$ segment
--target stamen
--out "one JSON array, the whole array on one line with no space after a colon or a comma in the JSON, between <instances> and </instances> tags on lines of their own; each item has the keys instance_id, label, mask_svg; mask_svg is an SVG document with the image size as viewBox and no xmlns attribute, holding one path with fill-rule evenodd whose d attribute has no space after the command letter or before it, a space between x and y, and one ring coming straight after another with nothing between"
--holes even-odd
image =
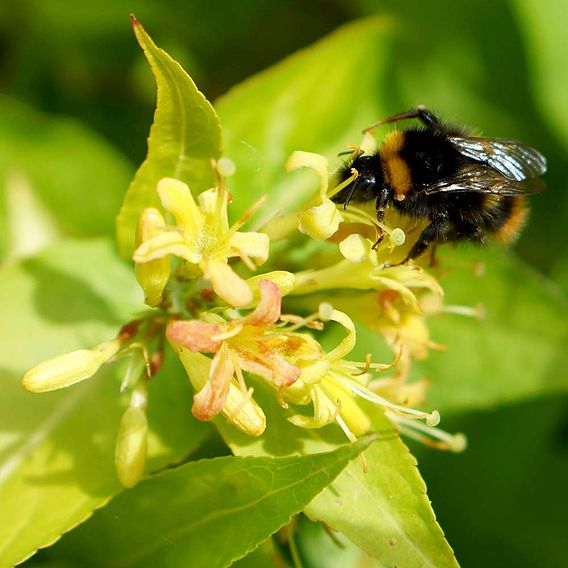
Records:
<instances>
[{"instance_id":1,"label":"stamen","mask_svg":"<svg viewBox=\"0 0 568 568\"><path fill-rule=\"evenodd\" d=\"M440 416L437 410L429 413L397 405L359 385L356 382L347 380L343 377L338 376L334 374L344 385L351 389L353 393L371 402L390 409L396 413L411 419L424 420L430 426L434 426L438 424L440 420Z\"/></svg>"},{"instance_id":2,"label":"stamen","mask_svg":"<svg viewBox=\"0 0 568 568\"><path fill-rule=\"evenodd\" d=\"M363 369L359 372L358 373L354 373L353 376L360 376L368 372L371 367L371 362L372 358L371 353L367 353Z\"/></svg>"},{"instance_id":3,"label":"stamen","mask_svg":"<svg viewBox=\"0 0 568 568\"><path fill-rule=\"evenodd\" d=\"M387 416L393 420L401 432L408 436L429 446L458 453L466 449L467 443L467 439L461 432L453 435L437 428L430 427L422 423L405 418L387 411Z\"/></svg>"},{"instance_id":4,"label":"stamen","mask_svg":"<svg viewBox=\"0 0 568 568\"><path fill-rule=\"evenodd\" d=\"M241 368L239 364L238 359L233 351L229 350L231 361L233 365L234 371L238 381L241 392L242 392L245 396L247 392L247 388Z\"/></svg>"},{"instance_id":5,"label":"stamen","mask_svg":"<svg viewBox=\"0 0 568 568\"><path fill-rule=\"evenodd\" d=\"M339 414L336 414L335 419L351 443L353 443L357 440L356 436L352 433L345 422ZM368 473L369 468L368 463L363 452L359 456L361 461L364 473ZM339 405L338 404L338 411L340 406L340 401L338 401Z\"/></svg>"},{"instance_id":6,"label":"stamen","mask_svg":"<svg viewBox=\"0 0 568 568\"><path fill-rule=\"evenodd\" d=\"M263 195L250 207L243 214L223 235L217 242L217 246L220 248L226 245L231 238L265 202L267 198L267 195Z\"/></svg>"},{"instance_id":7,"label":"stamen","mask_svg":"<svg viewBox=\"0 0 568 568\"><path fill-rule=\"evenodd\" d=\"M323 325L319 326L316 322L319 316L318 312L310 315L303 318L299 316L292 314L283 314L280 319L286 322L296 322L291 326L286 328L286 332L292 332L302 327L310 327L317 330L323 330Z\"/></svg>"},{"instance_id":8,"label":"stamen","mask_svg":"<svg viewBox=\"0 0 568 568\"><path fill-rule=\"evenodd\" d=\"M249 270L254 271L258 268L256 264L250 259L251 258L239 249L232 247L234 251L236 251L238 254L242 262L246 265Z\"/></svg>"},{"instance_id":9,"label":"stamen","mask_svg":"<svg viewBox=\"0 0 568 568\"><path fill-rule=\"evenodd\" d=\"M443 305L440 311L447 313L466 316L471 317L478 319L484 319L485 313L484 307L482 304L478 304L473 307L468 306L454 305Z\"/></svg>"},{"instance_id":10,"label":"stamen","mask_svg":"<svg viewBox=\"0 0 568 568\"><path fill-rule=\"evenodd\" d=\"M359 173L355 168L351 168L352 175L341 183L336 186L327 192L326 196L330 199L339 192L346 187L356 180L359 175Z\"/></svg>"},{"instance_id":11,"label":"stamen","mask_svg":"<svg viewBox=\"0 0 568 568\"><path fill-rule=\"evenodd\" d=\"M224 341L233 337L237 335L241 332L243 328L243 324L237 324L226 332L219 334L211 336L212 341Z\"/></svg>"}]
</instances>

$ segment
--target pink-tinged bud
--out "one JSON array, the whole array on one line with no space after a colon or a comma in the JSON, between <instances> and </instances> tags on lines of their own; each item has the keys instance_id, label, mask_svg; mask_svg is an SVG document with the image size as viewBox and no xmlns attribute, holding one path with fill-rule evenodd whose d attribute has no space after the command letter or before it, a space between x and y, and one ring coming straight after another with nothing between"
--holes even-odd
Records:
<instances>
[{"instance_id":1,"label":"pink-tinged bud","mask_svg":"<svg viewBox=\"0 0 568 568\"><path fill-rule=\"evenodd\" d=\"M90 350L79 350L52 358L35 366L25 374L22 380L23 387L28 391L36 393L47 392L67 387L81 381L88 379L94 375L102 365L114 357L121 347L121 342L119 338L102 344Z\"/></svg>"},{"instance_id":2,"label":"pink-tinged bud","mask_svg":"<svg viewBox=\"0 0 568 568\"><path fill-rule=\"evenodd\" d=\"M132 395L129 408L125 411L121 419L115 447L115 464L117 475L122 485L127 488L134 487L143 477L146 459L148 426L146 414L146 393L141 390L135 390Z\"/></svg>"}]
</instances>

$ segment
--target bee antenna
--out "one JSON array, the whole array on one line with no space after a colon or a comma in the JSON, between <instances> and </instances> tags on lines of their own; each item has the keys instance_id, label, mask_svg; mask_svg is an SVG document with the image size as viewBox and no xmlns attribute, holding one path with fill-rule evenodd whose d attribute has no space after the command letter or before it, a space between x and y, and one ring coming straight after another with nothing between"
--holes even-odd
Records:
<instances>
[{"instance_id":1,"label":"bee antenna","mask_svg":"<svg viewBox=\"0 0 568 568\"><path fill-rule=\"evenodd\" d=\"M354 154L355 153L359 155L356 157L362 156L364 153L364 151L362 150L357 151L359 150L352 149L354 150L348 150L341 152L337 154L338 157L346 155Z\"/></svg>"},{"instance_id":2,"label":"bee antenna","mask_svg":"<svg viewBox=\"0 0 568 568\"><path fill-rule=\"evenodd\" d=\"M351 188L344 202L343 208L346 209L348 206L357 188L357 184L355 180L351 185Z\"/></svg>"}]
</instances>

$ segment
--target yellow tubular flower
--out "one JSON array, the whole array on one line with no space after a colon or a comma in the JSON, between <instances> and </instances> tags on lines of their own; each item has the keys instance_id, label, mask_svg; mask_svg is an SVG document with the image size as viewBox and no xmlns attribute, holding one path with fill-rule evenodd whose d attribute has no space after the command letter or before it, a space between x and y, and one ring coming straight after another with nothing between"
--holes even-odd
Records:
<instances>
[{"instance_id":1,"label":"yellow tubular flower","mask_svg":"<svg viewBox=\"0 0 568 568\"><path fill-rule=\"evenodd\" d=\"M241 307L249 305L252 301L252 293L245 280L238 276L228 264L228 258L240 257L250 269L265 262L268 256L269 240L266 234L254 232L238 232L240 228L260 203L256 205L231 227L229 227L227 211L228 199L228 192L221 188L214 188L201 193L198 198L199 206L195 201L188 186L179 180L164 177L159 183L157 189L163 208L173 215L177 226L164 228L159 234L143 242L134 252L133 259L138 264L144 264L173 255L187 261L186 273L198 274L196 268L210 281L215 292L232 306Z\"/></svg>"}]
</instances>

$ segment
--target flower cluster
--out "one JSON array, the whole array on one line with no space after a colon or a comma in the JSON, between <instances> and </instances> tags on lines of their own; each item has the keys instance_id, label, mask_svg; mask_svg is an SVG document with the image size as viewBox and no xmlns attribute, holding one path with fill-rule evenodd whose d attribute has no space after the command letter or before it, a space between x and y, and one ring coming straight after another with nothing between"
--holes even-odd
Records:
<instances>
[{"instance_id":1,"label":"flower cluster","mask_svg":"<svg viewBox=\"0 0 568 568\"><path fill-rule=\"evenodd\" d=\"M131 487L143 476L148 432L146 382L160 370L167 340L181 361L196 392L191 410L198 420L212 420L219 415L250 436L261 436L270 418L254 398L254 388L267 384L291 423L302 428L319 428L336 423L351 441L372 429L368 402L387 415L401 432L436 446L456 451L463 447L463 439L438 430L439 413L414 409L413 404L423 404L426 381L407 384L408 372L412 359L426 357L430 348L440 348L429 338L426 320L429 313L443 308L443 292L435 279L415 263L400 263L411 245L406 237L413 232L407 220L387 217L384 223L367 211L352 207L343 211L330 198L358 176L354 170L350 179L334 187L325 157L305 152L294 152L286 168L311 167L320 178L319 188L310 203L284 218L274 218L259 232L240 230L261 203L256 204L231 226L227 210L232 198L220 169L215 166L217 185L195 197L183 181L164 177L156 186L162 209L146 208L139 218L133 257L137 279L152 310L125 326L117 337L90 350L82 350L56 357L31 369L22 380L25 388L35 393L66 387L93 376L101 366L124 356L133 356L132 370L121 386L130 392L129 404L120 423L115 459L118 475L124 486ZM307 263L311 268L294 273L278 269L286 262L286 251L277 260L269 257L270 239L289 237L298 230L306 240L327 241ZM357 327L354 320L377 332L392 350L394 363L372 363L370 354L357 361ZM323 347L330 328L343 329L344 337L331 350ZM252 274L267 261L272 271ZM294 313L283 313L283 305Z\"/></svg>"}]
</instances>

